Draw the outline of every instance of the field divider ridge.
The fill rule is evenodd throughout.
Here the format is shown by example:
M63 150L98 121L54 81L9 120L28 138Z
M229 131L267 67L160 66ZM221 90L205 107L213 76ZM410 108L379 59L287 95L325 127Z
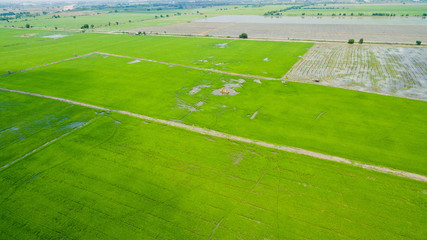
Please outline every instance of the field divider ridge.
M274 78L254 75L246 74L242 74L229 72L213 69L202 68L180 64L174 63L165 62L149 59L127 56L107 53L101 52L93 52L85 54L65 59L25 69L0 75L0 77L22 72L55 64L96 54L130 59L143 61L156 63L163 64L171 66L176 66L198 70L202 71L206 71L229 75L242 77L274 81L291 82L316 85L327 87L337 88L349 90L354 91L380 95L414 100L427 102L427 99L416 98L412 97L403 96L399 96L386 93L370 91L366 90L353 89L348 87L338 86L332 86L315 83L307 81L299 81L288 79L286 79L287 75L293 68L298 66L302 60L304 56L286 72L284 76L280 78Z
M143 61L157 63L163 64L171 66L176 66L198 70L205 71L213 72L223 74L231 75L249 78L254 78L266 80L280 80L282 79L267 77L259 76L247 74L242 74L229 72L213 69L203 68L174 63L172 63L160 61L149 59L134 57L115 54L100 52L92 52L94 53L109 56L124 58L128 58L130 59Z
M427 177L419 174L373 165L362 163L339 157L311 151L299 148L286 146L277 145L261 141L246 138L212 130L167 120L159 119L143 115L122 110L109 109L107 108L84 103L62 98L28 92L4 88L0 88L0 91L3 91L17 93L56 100L103 111L117 113L153 122L164 124L171 126L214 137L232 140L245 143L252 144L272 149L313 157L319 159L345 164L362 168L374 171L393 175L412 179L418 181L427 182ZM45 144L38 148L39 149L62 137L67 135L73 131L70 132L63 135L58 138L57 139ZM4 168L6 166L2 166L0 169ZM15 162L20 160L20 159L13 161ZM89 124L88 121L85 125ZM28 155L24 155L22 158ZM73 130L79 129L77 128Z
M95 117L83 124L77 127L76 127L69 131L51 140L36 148L20 157L0 167L0 170L2 170L21 160L47 146L53 143L70 134L83 127L88 125L97 119L99 117Z
M1 74L0 77L9 75L17 73L24 72L35 69L51 65L59 63L76 59L83 57L85 57L94 54L93 52L85 54L77 56L76 56L69 58L60 60L53 62L52 62L37 66L25 69L12 72L7 73L5 74Z

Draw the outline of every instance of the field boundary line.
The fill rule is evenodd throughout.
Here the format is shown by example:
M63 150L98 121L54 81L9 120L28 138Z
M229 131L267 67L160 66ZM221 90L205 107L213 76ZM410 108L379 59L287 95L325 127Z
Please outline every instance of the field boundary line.
M232 140L245 143L252 144L268 148L307 156L329 161L355 166L374 171L393 175L412 179L418 181L427 182L427 177L419 174L373 165L362 163L339 157L316 152L311 151L295 147L283 146L233 135L217 131L189 125L172 121L164 120L151 117L126 111L111 109L62 98L45 95L23 91L4 88L0 88L0 91L3 91L17 93L51 99L69 103L108 112L113 112L141 119L176 127L209 136Z
M296 67L300 65L308 54L310 54L308 53L314 50L312 50L316 45L317 44L313 44L313 46L305 52L297 62L293 65L292 66L280 79L281 80L285 80L288 74L289 73ZM288 80L292 82L298 82L296 81Z
M401 98L427 102L427 99L423 99L404 96L401 96L384 93L365 90L352 89L352 88L336 86L331 86L305 81L298 81L286 79L287 74L291 72L292 69L300 64L304 58L314 47L313 46L287 71L283 77L279 78L275 78L259 76L246 74L242 74L222 71L221 70L202 68L180 64L166 62L148 59L128 56L122 55L113 54L101 52L94 52L91 54L97 54L116 57L125 58L136 60L151 62L163 64L171 66L176 66L198 70L219 73L228 75L259 79L274 81L284 81L298 83L315 85L327 87L344 89L354 91L367 93L380 95Z
M53 62L52 62L37 66L25 69L12 72L7 73L5 74L1 74L0 77L9 75L17 73L24 72L35 69L51 65L63 62L68 61L79 58L88 56L94 54L93 52L91 53L89 53L73 57L60 60Z
M125 58L136 60L158 63L171 66L177 66L181 67L194 69L197 70L206 71L224 74L243 77L250 78L262 79L267 80L280 80L282 79L267 77L259 76L247 74L244 74L229 72L213 69L203 68L181 64L173 63L166 62L149 59L134 57L122 55L108 53L100 52L93 52L93 54L97 54L116 57Z
M275 78L246 74L242 74L229 72L213 69L202 68L180 64L160 61L149 59L120 55L101 52L93 52L69 58L37 66L0 75L1 77L17 73L24 72L31 70L63 62L80 58L88 56L95 54L124 58L149 62L157 63L172 66L176 66L198 70L203 71L213 72L223 74L248 78L267 80L275 81L290 82L306 84L317 85L327 87L344 89L354 91L367 93L380 95L414 100L427 102L427 99L423 99L404 96L401 96L384 93L365 90L352 89L347 87L333 86L326 85L305 81L298 81L286 79L287 74L296 66L302 61L304 57L314 46L302 56L302 58L289 69L282 78Z
M70 134L79 129L90 124L91 123L98 118L96 117L87 122L67 132L54 139L51 140L36 148L20 157L8 163L1 167L0 166L0 171L23 159L30 155L51 144Z

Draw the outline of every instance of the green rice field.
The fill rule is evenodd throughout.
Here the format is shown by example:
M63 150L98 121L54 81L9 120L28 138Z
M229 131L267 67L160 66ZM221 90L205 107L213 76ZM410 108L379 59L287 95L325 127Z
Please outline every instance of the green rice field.
M143 36L63 31L42 31L31 29L0 29L0 169L0 239L291 239L425 239L427 235L427 183L423 181L381 172L375 169L326 160L258 144L245 142L242 138L344 158L352 161L427 176L427 154L427 102L305 83L289 82L281 79L313 45L312 43L159 36ZM229 139L188 129L197 127L235 136ZM187 125L187 129L178 127L162 120ZM24 91L38 96L4 90ZM56 34L58 38L45 38Z

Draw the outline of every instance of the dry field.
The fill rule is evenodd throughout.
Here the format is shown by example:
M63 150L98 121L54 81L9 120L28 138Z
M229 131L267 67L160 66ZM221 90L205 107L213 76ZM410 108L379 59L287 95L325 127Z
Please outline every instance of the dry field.
M396 47L384 46L362 45L332 44L317 44L287 73L286 79L297 81L311 82L315 81L325 85L350 88L353 89L367 91L372 91L408 97L427 99L427 48Z
M351 38L358 39L362 37L368 42L407 43L414 44L418 39L424 43L427 42L427 25L369 25L347 24L306 24L284 23L246 23L224 22L191 22L189 23L183 23L165 26L143 27L127 31L132 32L144 31L148 33L171 34L175 34L208 35L224 37L230 36L236 37L243 32L247 32L250 38L279 39L319 40L320 41L346 41Z

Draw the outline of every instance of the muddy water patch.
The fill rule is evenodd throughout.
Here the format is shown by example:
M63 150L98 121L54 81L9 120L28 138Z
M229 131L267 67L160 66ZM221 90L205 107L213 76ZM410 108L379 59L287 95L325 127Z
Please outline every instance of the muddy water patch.
M46 38L55 39L63 38L69 35L59 34L54 34L52 35L43 36L42 38Z
M29 33L31 34L25 34L19 36L21 37L32 37L36 35L35 33Z
M140 60L136 60L132 61L127 63L128 64L133 64L141 62Z
M207 88L211 87L211 85L207 85L203 84L204 85L199 85L192 88L192 90L187 94L191 95L195 94L200 91L203 89L201 88Z
M108 116L110 114L107 112L103 111L101 112L94 112L98 115Z
M11 131L11 132L19 130L19 127L12 127L8 128L5 129L1 130L0 129L0 134L7 131Z
M199 101L196 105L198 107L202 106L204 103L203 101Z
M231 79L231 81L227 83L227 81L223 86L223 87L219 89L215 89L212 93L214 95L236 95L240 93L235 90L237 88L241 88L243 83L246 81L242 79L234 80L236 79Z
M241 152L239 153L235 153L231 155L231 156L234 161L233 160L233 165L237 165L245 158L243 157L247 154L245 152Z
M228 43L222 43L220 44L216 44L216 47L220 48L224 48L228 47Z
M258 79L254 79L253 82L260 84L261 84L261 81Z
M78 122L73 122L68 124L61 128L64 129L71 129L82 126L82 125L86 123L83 121L76 121Z

